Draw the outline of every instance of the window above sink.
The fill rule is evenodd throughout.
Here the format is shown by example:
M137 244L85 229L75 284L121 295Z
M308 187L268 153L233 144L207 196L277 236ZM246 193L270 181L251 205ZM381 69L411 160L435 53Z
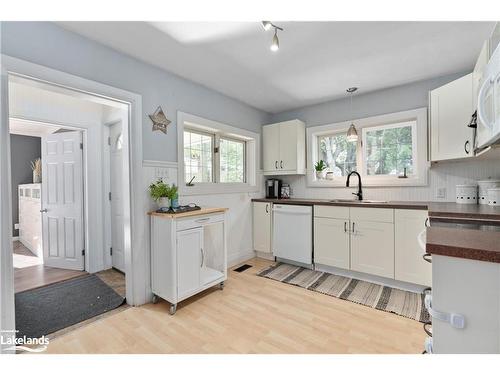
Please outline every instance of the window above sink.
M307 143L308 147L307 164L308 168L307 183L309 187L345 187L347 173L354 171L360 172L364 186L426 186L429 164L427 160L427 108L418 109L366 118L353 121L361 136L356 143L349 143L346 138L347 130L352 121L312 127L307 127ZM323 160L327 166L328 178L317 178L313 165L319 160Z

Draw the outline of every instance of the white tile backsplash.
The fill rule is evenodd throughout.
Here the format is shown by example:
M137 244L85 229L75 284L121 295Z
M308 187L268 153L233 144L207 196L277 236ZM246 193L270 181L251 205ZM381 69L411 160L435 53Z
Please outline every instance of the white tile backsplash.
M466 160L468 161L442 162L432 165L429 171L428 186L410 187L363 187L364 199L383 200L437 201L455 201L455 186L458 184L466 184L473 183L478 180L490 178L500 178L500 160ZM334 187L336 188L313 188L306 185L306 176L283 176L279 178L285 182L289 183L292 189L292 197L303 198L334 199L342 198L340 199L352 198L352 192L356 191L356 187L352 188Z

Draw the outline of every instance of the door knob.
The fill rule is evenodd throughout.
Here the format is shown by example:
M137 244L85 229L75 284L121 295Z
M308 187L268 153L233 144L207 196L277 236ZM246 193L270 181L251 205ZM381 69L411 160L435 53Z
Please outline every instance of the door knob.
M48 212L48 209L41 209L40 211L41 213L45 213Z

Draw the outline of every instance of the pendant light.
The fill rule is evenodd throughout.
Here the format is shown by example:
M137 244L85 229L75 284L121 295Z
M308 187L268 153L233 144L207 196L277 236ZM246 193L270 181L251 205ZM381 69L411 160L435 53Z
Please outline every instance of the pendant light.
M357 131L353 122L351 122L351 124L347 132L346 138L348 142L357 142L358 140L358 135ZM354 93L359 88L355 87L351 87L346 90L350 95L350 106L351 118L353 117L352 106L352 97Z

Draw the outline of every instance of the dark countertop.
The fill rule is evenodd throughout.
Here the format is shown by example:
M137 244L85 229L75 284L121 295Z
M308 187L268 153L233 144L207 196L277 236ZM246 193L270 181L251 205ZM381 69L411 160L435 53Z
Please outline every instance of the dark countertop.
M482 261L500 263L500 232L496 231L487 231L467 229L460 229L440 227L431 227L427 229L426 251L431 254L455 257Z
M305 199L300 198L280 199L273 199L261 198L259 199L252 199L253 202L267 202L277 204L307 205L316 205L339 206L365 207L380 208L390 208L413 209L419 209L426 210L428 203L426 202L402 201L373 202L363 203L354 200L351 202L333 202L327 199ZM500 216L500 209L499 211L499 218Z
M252 199L252 201L259 202L266 202L280 204L307 205L319 205L342 206L362 207L385 208L408 209L420 209L429 211L429 217L466 219L479 220L500 221L500 207L474 204L459 204L451 202L436 202L414 201L396 201L365 203L359 203L358 201L346 202L333 202L327 199L310 199L302 198L280 199L270 199L262 198L260 199Z

